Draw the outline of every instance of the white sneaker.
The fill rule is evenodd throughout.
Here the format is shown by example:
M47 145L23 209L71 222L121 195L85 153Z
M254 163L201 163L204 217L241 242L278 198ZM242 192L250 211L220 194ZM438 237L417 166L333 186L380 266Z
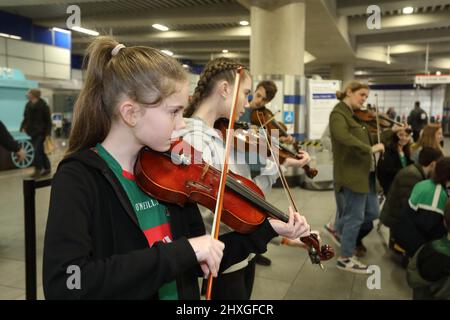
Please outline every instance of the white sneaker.
M338 258L336 266L337 266L337 268L342 270L356 273L361 274L367 274L368 270L368 267L364 264L359 261L354 257L350 257L352 258L341 259L343 258Z

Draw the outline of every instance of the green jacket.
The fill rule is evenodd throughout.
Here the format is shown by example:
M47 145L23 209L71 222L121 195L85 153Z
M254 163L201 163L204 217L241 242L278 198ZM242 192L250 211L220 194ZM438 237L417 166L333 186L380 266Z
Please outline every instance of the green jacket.
M334 179L337 192L343 187L347 187L354 192L363 193L369 193L369 175L371 167L371 162L375 160L371 148L373 140L366 125L354 116L352 111L344 102L340 102L335 106L330 115L329 121L334 165Z
M416 164L412 164L400 170L394 179L380 214L380 219L383 224L393 229L401 215L403 208L407 206L409 197L415 185L419 182L427 178L422 166Z

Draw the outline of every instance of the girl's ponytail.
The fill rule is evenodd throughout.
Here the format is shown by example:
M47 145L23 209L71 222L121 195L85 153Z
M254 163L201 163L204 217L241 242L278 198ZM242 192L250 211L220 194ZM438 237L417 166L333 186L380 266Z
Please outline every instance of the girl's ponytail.
M69 145L67 153L70 154L84 148L93 147L98 141L103 141L110 130L112 115L108 107L106 107L102 98L103 88L103 77L105 68L112 56L111 52L119 43L110 38L103 37L95 40L87 49L83 64L86 69L86 78L83 89L80 94L75 104L71 132L69 139Z
M111 127L111 123L117 115L117 106L122 98L128 98L144 106L156 106L165 98L176 92L178 83L187 81L186 72L179 62L154 48L138 46L134 47L125 47L110 37L97 37L87 49L84 65L87 69L84 86L75 104L72 127L67 155L83 149L92 147L105 139Z

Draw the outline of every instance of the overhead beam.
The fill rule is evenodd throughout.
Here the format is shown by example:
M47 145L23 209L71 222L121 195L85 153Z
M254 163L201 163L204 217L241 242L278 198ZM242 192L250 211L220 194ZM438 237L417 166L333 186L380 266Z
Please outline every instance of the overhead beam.
M176 42L170 44L169 49L172 50L187 52L221 52L225 49L232 51L237 51L248 52L250 46L249 39L244 40L228 41L201 41L188 43L182 42ZM136 42L126 41L125 44L129 46L138 45L145 45L150 46L164 44L164 42L155 42L143 41ZM86 43L72 43L72 50L77 49L82 49L86 48Z
M185 42L189 41L193 42L200 41L209 41L232 40L240 40L249 39L251 31L250 27L235 27L233 28L227 28L208 30L182 31L177 31L157 32L138 34L127 34L114 36L118 41L129 42L150 42L165 41L166 43L177 42ZM72 43L88 43L92 41L91 37L76 37L72 38Z
M441 11L443 12L422 13L407 15L385 16L381 18L381 29L369 29L367 26L367 17L360 17L350 18L348 22L349 28L349 32L354 35L369 35L401 31L405 31L429 28L437 28L450 26L450 11Z
M21 1L13 0L2 0L0 3L0 8L16 7L25 6L51 5L56 4L54 5L68 4L68 5L85 3L94 2L108 2L113 0L19 0Z
M423 0L381 0L374 1L372 0L338 0L337 7L337 11L339 15L349 16L354 15L366 15L368 6L373 5L378 5L381 9L382 12L397 10L410 6L415 7L433 6L444 5L448 4L448 1L442 0L428 0L424 2Z
M390 46L390 52L392 55L413 54L424 53L426 50L427 44L396 44ZM446 43L434 43L429 45L429 50L430 54L442 53L446 53L450 52L450 44ZM370 45L368 46L360 46L357 48L361 48L373 50L386 50L386 45Z
M236 23L242 20L249 20L249 15L247 11L237 4L220 4L216 5L211 5L180 8L163 8L153 11L135 15L132 18L125 15L117 15L113 16L109 15L90 17L83 16L81 23L83 27L92 28L107 28L140 27L145 26L149 27L156 22L167 26L176 25L205 24L230 23ZM38 19L33 22L37 25L64 27L68 16L61 16L61 17L49 19Z
M450 28L443 28L441 29L435 29L415 31L407 31L387 33L370 35L362 35L356 37L356 41L357 45L372 44L392 44L415 43L430 43L439 42L450 41Z

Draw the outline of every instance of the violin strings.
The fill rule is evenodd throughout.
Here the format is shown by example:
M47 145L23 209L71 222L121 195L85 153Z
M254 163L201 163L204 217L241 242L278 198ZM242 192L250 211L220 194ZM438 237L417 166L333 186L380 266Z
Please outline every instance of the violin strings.
M261 208L270 213L277 218L285 222L289 221L289 217L283 212L269 203L253 190L237 181L234 177L229 176L227 180L227 185L234 191L243 196L251 202Z
M263 198L253 190L238 181L232 176L229 174L226 182L226 186L230 187L234 191L243 196L252 203L262 209L271 214L275 217L285 222L289 221L289 217L283 212L269 203ZM181 159L180 155L176 154L173 155L169 152L165 152L162 154L168 157L171 157L181 163Z

